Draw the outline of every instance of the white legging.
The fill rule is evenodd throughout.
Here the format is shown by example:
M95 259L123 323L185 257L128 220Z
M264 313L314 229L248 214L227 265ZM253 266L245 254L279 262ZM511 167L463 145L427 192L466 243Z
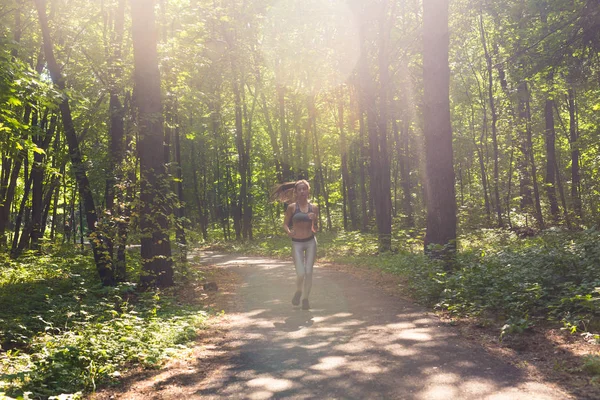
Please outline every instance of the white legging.
M305 242L292 241L292 253L296 271L297 277L296 283L297 291L302 291L303 299L308 299L312 285L313 268L316 257L317 243L314 237L310 240Z

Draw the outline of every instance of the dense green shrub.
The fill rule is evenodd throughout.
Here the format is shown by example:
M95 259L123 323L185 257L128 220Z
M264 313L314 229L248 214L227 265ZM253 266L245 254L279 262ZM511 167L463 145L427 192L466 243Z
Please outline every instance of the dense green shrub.
M0 393L17 397L29 391L34 398L95 390L97 383L118 377L123 370L134 364L150 367L159 365L164 358L179 350L195 336L207 313L199 308L183 307L168 293L136 291L135 284L123 283L116 287L101 287L90 257L75 253L63 253L57 256L29 254L17 261L3 258L0 280L0 337L3 353L0 353ZM132 258L129 268L134 268L137 262Z

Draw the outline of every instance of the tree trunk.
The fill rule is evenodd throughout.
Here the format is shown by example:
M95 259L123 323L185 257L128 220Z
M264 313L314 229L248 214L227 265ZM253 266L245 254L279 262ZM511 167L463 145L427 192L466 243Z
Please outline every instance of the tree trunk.
M491 213L490 202L488 194L488 179L486 169L486 163L485 154L487 153L485 137L486 137L487 121L487 116L485 106L483 110L484 116L482 130L477 143L475 128L475 112L473 104L471 100L471 123L470 123L473 136L473 143L477 151L481 176L481 180L484 199L484 203L486 214L486 223L490 222ZM461 180L461 199L462 197L462 178ZM482 97L481 102L485 101Z
M550 213L554 222L557 223L559 216L558 202L556 196L556 178L557 174L556 167L556 148L555 144L556 140L556 133L554 127L554 100L549 96L546 100L544 107L544 117L546 124L545 134L546 142L546 192L550 206ZM549 77L548 80L551 82L553 78Z
M193 171L193 179L194 197L196 201L196 205L198 210L198 216L200 225L200 229L202 233L203 238L206 242L208 240L207 221L207 213L205 205L204 196L201 196L200 194L198 182L198 166L196 162L196 155L194 143L194 139L190 140L191 160L191 164ZM206 173L201 175L206 176Z
M371 169L367 164L369 158L369 150L364 140L370 132L365 123L365 115L369 113L369 108L374 106L370 94L370 78L368 72L366 40L366 31L365 22L361 22L360 31L360 57L358 61L356 85L358 94L358 104L359 138L360 142L359 157L360 182L361 202L361 232L367 232L369 224L369 198L368 181L367 176L372 175L366 171Z
M43 237L46 227L47 220L50 210L52 206L52 202L53 198L55 199L58 192L57 190L60 184L60 176L54 176L51 181L47 186L43 198L43 211L41 227L41 237Z
M557 180L557 185L560 196L563 209L563 215L568 229L570 230L572 226L570 217L568 211L567 203L561 176L560 171L558 164L557 159L555 159L555 168Z
M380 223L377 214L377 209L378 203L375 198L379 195L381 174L380 173L380 161L378 158L378 140L376 104L375 105L376 97L374 91L374 81L369 79L366 84L368 86L366 96L366 123L368 143L369 159L369 184L368 201L369 205L368 209L370 213L369 220L373 219L373 213L375 213L375 220L378 233L378 240L380 243Z
M233 87L235 110L235 141L238 154L238 171L240 175L240 186L239 197L233 201L233 206L234 210L233 215L236 240L240 240L242 237L242 219L244 199L247 195L246 162L245 158L246 154L244 147L243 128L242 110L240 90L240 86L244 86L239 84L238 78L236 75L237 72L234 67Z
M506 201L507 218L509 227L512 228L511 215L511 204L512 182L513 172L514 152L514 148L511 148L509 167L508 174L507 192Z
M518 137L520 154L517 158L517 169L520 178L519 183L519 191L521 198L520 204L521 210L527 213L532 211L533 203L532 184L530 171L528 167L530 156L532 149L529 148L528 131L527 107L528 91L526 81L522 80L517 87L517 92L519 105L518 120Z
M285 103L285 90L283 86L277 85L277 95L279 115L279 124L283 150L282 153L282 168L283 182L287 181L291 179L290 158L290 149L288 133L286 124Z
M575 99L575 92L573 88L569 88L568 91L568 100L567 98L569 113L569 130L570 134L569 139L571 150L571 179L572 183L571 188L571 197L576 218L580 224L583 219L582 205L580 191L580 176L579 159L580 153L579 149Z
M411 164L410 149L411 120L415 118L412 111L411 113L412 94L407 61L403 61L400 67L401 92L400 99L400 128L394 120L394 133L396 137L397 150L397 154L402 190L402 208L404 216L404 226L408 228L414 227L414 212L412 198Z
M21 167L21 162L19 158L23 157L24 149L18 153L14 164L12 157L5 153L2 158L2 174L0 178L0 248L6 246L6 238L5 233L10 215L10 211L16 183L16 177L13 183L11 178L14 173L18 174ZM15 20L13 37L14 43L20 43L22 31L21 24L21 7L15 7ZM12 57L16 59L18 55L18 46L13 46L11 53ZM27 110L31 106L26 106ZM28 121L24 121L26 126ZM13 185L11 188L9 184Z
M242 219L242 230L243 238L251 241L253 239L252 218L253 214L251 189L253 179L251 157L252 139L253 135L252 128L252 123L257 100L256 92L257 88L255 88L252 105L249 113L245 96L245 90L242 90L243 117L246 127L244 131L245 165L244 165L246 172L246 195L243 199L242 210L243 214Z
M360 180L361 206L361 232L368 232L369 218L368 211L367 172L367 168L366 162L368 159L367 153L368 151L364 141L366 133L366 129L364 121L364 112L363 105L364 103L361 98L360 102L359 123L359 135L360 139L358 153L359 170Z
M185 209L183 185L183 179L182 164L180 144L180 131L179 124L177 123L174 134L175 157L176 167L176 191L178 199L177 215L176 238L177 242L182 246L186 246L187 242L185 234L185 225L184 221L185 215Z
M57 215L58 207L58 202L60 195L60 179L58 185L56 185L53 196L52 205L52 218L50 234L50 240L55 243L56 237L57 227L58 213ZM64 220L64 214L63 217Z
M414 216L414 212L412 200L412 194L413 188L411 176L410 139L409 141L410 127L410 122L407 115L405 115L400 128L399 137L400 144L399 147L400 155L399 153L400 172L403 198L402 203L402 207L405 217L405 225L407 228L411 228L415 226Z
M142 286L168 287L173 285L173 270L168 228L168 220L165 211L171 209L168 199L170 188L166 175L163 150L163 142L164 138L160 78L158 66L157 39L155 26L154 1L140 0L131 0L132 33L134 56L134 76L139 125L138 153L140 160L140 168L141 186L140 190L141 212L140 217L141 251L143 274L141 278Z
M12 168L10 171L10 177L7 185L5 195L0 199L4 200L0 204L0 246L6 245L6 231L10 218L10 209L13 202L18 178L20 174L23 161L27 155L27 151L24 149L19 151L12 164ZM28 124L28 121L24 122Z
M311 132L314 140L315 157L317 177L323 192L323 196L325 203L325 209L327 229L331 231L332 229L332 225L330 209L329 196L325 182L323 171L322 160L319 145L319 140L317 132L316 110L313 96L310 96L308 107L309 113L309 118L308 120L311 128Z
M497 124L498 116L496 110L496 106L493 93L493 68L492 57L488 50L485 30L483 24L483 16L480 10L479 22L481 38L486 61L488 82L488 96L492 121L491 125L494 160L493 185L495 209L498 227L503 227L502 208L499 191L499 149L497 137Z
M453 167L452 138L449 97L449 81L450 77L448 59L449 38L448 25L448 0L439 1L424 0L423 5L424 48L423 53L424 109L424 128L427 184L427 225L424 245L427 252L433 256L440 256L446 259L454 254L456 247L456 223L455 175ZM445 246L443 249L431 249L431 245Z
M82 201L84 202L87 223L90 234L90 242L93 250L96 267L103 285L115 285L115 279L110 258L106 257L106 251L103 237L96 232L97 215L85 165L83 162L76 133L72 119L68 97L63 94L63 99L59 106L72 165ZM50 37L44 0L35 0L43 37L45 57L47 61L47 66L53 82L60 90L65 91L65 83L53 52L53 44Z
M5 212L10 210L10 204L6 204L7 200L8 187L13 165L12 159L7 155L2 155L2 174L0 178L0 248L4 247L6 244L5 230L8 223L10 212Z
M256 91L260 91L260 103L264 115L267 131L270 139L271 145L273 151L275 167L277 179L279 182L283 182L282 170L281 161L281 154L275 130L273 127L270 116L266 98L262 85L262 78L260 73L260 69L261 68L257 67L256 74Z
M29 235L30 231L27 227L26 223L22 233L20 233L22 223L25 215L26 205L31 187L32 181L30 173L29 178L25 179L25 184L23 196L20 205L19 210L15 219L15 223L14 232L11 250L11 257L15 258L19 256L23 248L19 245L21 236L25 235ZM25 166L25 170L27 169Z
M535 217L538 223L539 229L545 229L545 224L541 207L540 193L537 178L537 171L533 149L530 115L529 102L528 103L528 121L529 119L528 125L529 129L528 138L529 143L528 146L531 150L530 155L530 162L534 196L535 202Z
M546 190L550 206L550 210L554 223L557 223L559 218L559 210L555 187L557 174L556 167L555 131L553 110L554 108L554 100L549 94L545 102L545 122L546 156L546 172L545 176ZM548 81L551 86L553 80L552 73L549 72Z
M380 15L380 27L378 49L379 85L379 114L377 122L375 147L377 161L375 165L377 166L376 175L377 175L375 191L376 217L377 221L380 251L387 251L391 250L391 227L392 223L391 206L391 172L388 149L388 94L390 82L389 75L388 39L390 35L391 25L387 15L387 3L383 2L381 6Z
M544 115L545 119L545 129L546 159L545 184L547 197L549 202L551 215L554 223L558 223L559 217L559 210L556 192L556 180L557 176L556 163L556 157L555 138L556 140L554 117L553 113L554 109L554 70L553 69L548 72L546 79L548 90L546 94ZM548 17L547 4L545 1L540 4L540 20L544 34L548 34ZM548 51L548 46L544 46L544 52Z
M116 184L123 188L123 163L125 155L125 145L124 108L121 101L122 89L119 83L122 78L121 55L121 50L124 32L125 0L119 0L114 13L114 29L110 39L107 44L105 51L108 55L109 87L109 141L110 151L109 156L110 168L106 181L105 206L108 213L106 219L116 221L117 226L123 223L123 209L120 205L124 199L123 190L117 191ZM115 242L122 242L119 237L119 233L111 230L106 232L106 247L112 259L116 260L114 253ZM116 280L125 281L125 270L123 262L115 261ZM119 196L120 200L115 206L115 196Z
M53 115L50 122L50 126L46 128L47 120L47 115L45 115L40 127L40 132L43 132L43 137L34 138L34 143L45 153L37 152L34 153L34 164L32 168L32 173L33 177L32 182L32 218L31 241L31 249L35 250L39 250L39 241L42 237L43 227L45 221L43 213L44 209L44 198L43 194L44 190L43 183L45 171L46 152L56 129L57 118Z
M18 179L24 161L26 164L28 161L26 149L21 149L13 160L7 159L3 159L3 173L6 166L6 177L10 170L10 177L7 183L2 185L0 189L0 247L6 246L6 231L10 218L10 210L13 202ZM32 116L32 106L28 104L24 107L23 118L23 122L25 125L29 124ZM43 67L43 53L40 52L36 66L36 73L41 74ZM28 167L25 164L24 180L27 181L27 171ZM20 136L24 139L24 133Z
M352 230L356 229L355 220L356 222L356 198L354 181L352 180L348 165L348 157L349 149L347 141L346 132L344 128L344 100L342 87L341 86L338 95L338 127L340 134L341 167L342 171L342 175L344 208L344 230L348 231L348 217L347 213L349 213L349 219L352 225Z

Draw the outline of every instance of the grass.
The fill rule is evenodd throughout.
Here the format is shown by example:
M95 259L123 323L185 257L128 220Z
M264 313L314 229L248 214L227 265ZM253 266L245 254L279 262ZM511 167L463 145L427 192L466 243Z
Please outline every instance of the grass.
M0 290L0 375L0 398L47 398L61 395L76 398L83 393L94 391L98 384L114 381L131 365L140 365L150 368L158 367L168 357L186 347L194 337L208 315L200 306L179 305L174 295L177 288L163 292L156 291L138 292L134 283L123 283L116 287L101 287L91 257L66 250L51 255L28 254L16 261L5 258L1 259ZM140 267L134 257L129 264L132 270Z

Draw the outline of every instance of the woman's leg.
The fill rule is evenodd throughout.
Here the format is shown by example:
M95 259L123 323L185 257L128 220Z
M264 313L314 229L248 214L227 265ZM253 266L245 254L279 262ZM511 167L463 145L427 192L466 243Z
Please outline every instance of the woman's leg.
M305 251L304 274L304 279L303 298L308 299L312 286L313 268L316 257L317 244L316 239L311 240L303 243Z
M304 282L305 278L304 247L302 242L292 242L292 254L295 266L296 274L296 292L302 292Z

